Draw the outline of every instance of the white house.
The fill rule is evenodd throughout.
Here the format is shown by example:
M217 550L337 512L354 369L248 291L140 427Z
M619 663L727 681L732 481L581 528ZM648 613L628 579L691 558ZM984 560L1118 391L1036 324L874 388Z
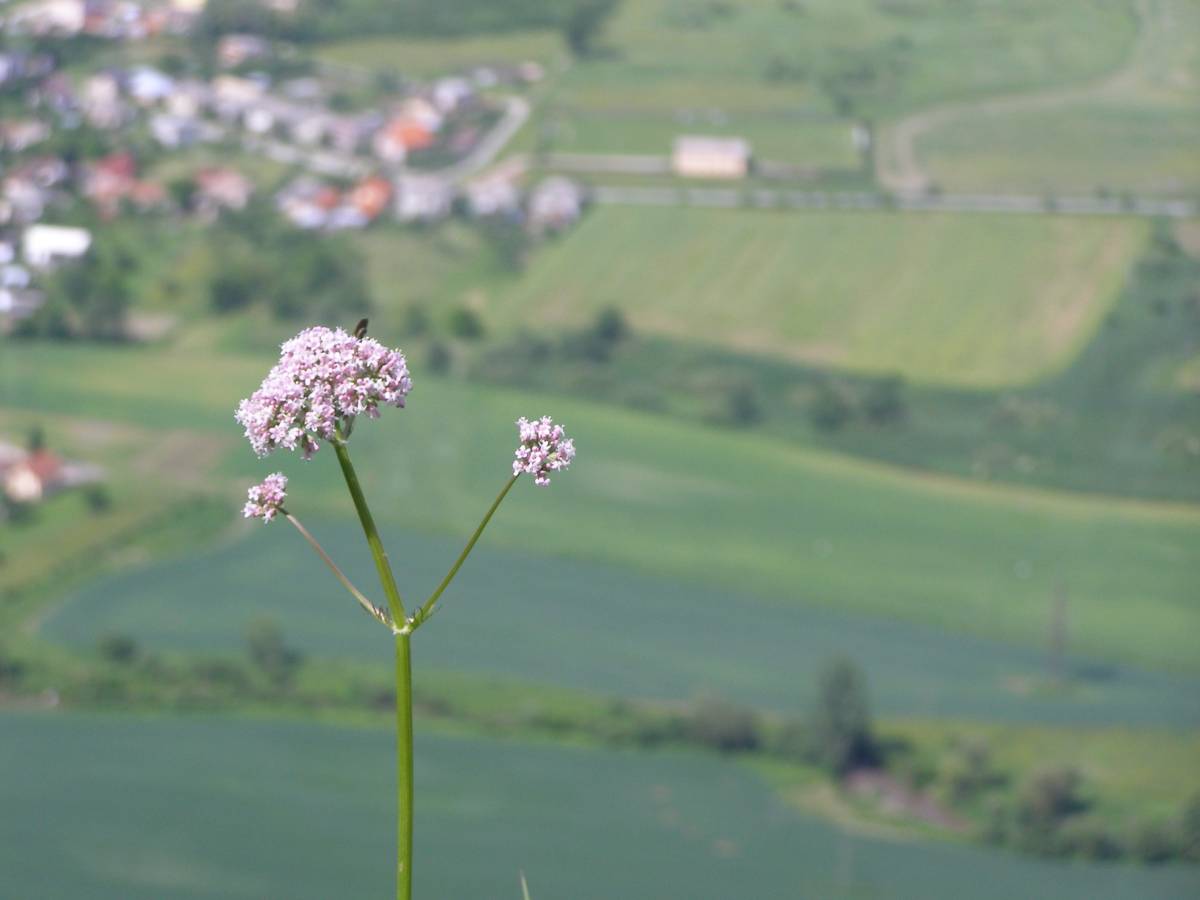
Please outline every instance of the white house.
M733 179L743 178L748 174L751 155L751 146L745 139L701 136L680 136L675 141L672 156L672 167L674 172L682 177Z
M581 217L583 203L583 192L577 183L562 176L551 176L538 184L531 193L529 201L528 219L529 225L534 231L555 230L568 227Z
M450 184L437 176L406 175L397 179L395 186L395 211L398 219L405 222L418 221L428 221L441 218L449 214L453 198L453 190Z
M8 24L16 32L32 32L36 34L49 34L76 35L83 29L86 18L86 8L83 0L43 0L22 5L10 14Z
M174 93L175 89L174 79L157 69L147 66L140 66L128 73L126 80L126 87L129 94L137 103L147 106L164 101Z
M472 181L465 186L464 193L471 214L476 217L483 217L515 213L519 207L519 197L516 187L509 178L493 176Z
M163 113L151 116L148 123L151 135L161 146L171 149L175 149L190 146L200 140L203 133L199 121L193 118L176 116Z
M469 81L461 77L446 77L438 80L433 86L432 95L434 104L441 113L449 113L473 96L474 91Z
M84 256L91 247L92 235L88 230L81 228L38 224L27 227L22 238L22 246L23 256L27 264L36 268L45 269L61 261L78 259Z

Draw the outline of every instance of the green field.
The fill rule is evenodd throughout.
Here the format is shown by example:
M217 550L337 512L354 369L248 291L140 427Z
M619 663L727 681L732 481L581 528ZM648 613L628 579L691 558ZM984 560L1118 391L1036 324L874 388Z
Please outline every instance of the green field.
M500 34L446 38L427 38L369 37L328 43L320 47L317 55L320 60L354 69L400 72L408 76L423 77L454 74L483 65L516 64L532 60L546 66L558 63L564 54L561 37L552 32L513 32Z
M1131 191L1176 195L1194 190L1200 183L1200 115L1192 109L1148 105L1091 103L1064 109L1048 109L997 116L984 113L964 115L925 135L916 146L934 181L947 190L1010 190L1050 193L1058 192Z
M550 151L555 153L669 155L677 135L694 133L746 138L756 158L800 167L854 169L860 165L860 159L852 144L850 122L826 117L807 117L757 113L730 114L699 111L690 113L601 111L551 108L541 113L522 132L513 149Z
M776 110L830 105L822 87L824 78L844 65L878 64L878 85L863 102L874 111L910 107L940 99L976 96L1033 85L1086 78L1115 66L1129 47L1136 27L1127 4L1078 0L1047 5L1035 2L995 3L876 2L872 0L811 0L796 4L757 0L718 4L686 0L649 0L622 4L607 33L613 53L577 64L565 74L555 97L572 105L590 108ZM792 74L782 81L769 78L771 62L783 63ZM1089 23L1085 33L1077 27L1082 16Z
M1052 864L950 844L896 843L849 834L790 810L754 775L713 758L679 753L642 754L424 735L417 743L418 822L415 876L418 893L464 899L518 897L517 870L525 870L534 896L585 898L792 898L1004 898L1053 894L1057 898L1171 898L1193 896L1198 884L1195 869ZM174 719L4 714L0 718L0 796L0 865L6 890L20 897L134 900L223 898L381 896L389 890L392 835L391 734L380 730L209 718Z
M1192 551L1200 531L1200 515L1194 508L992 487L881 466L571 400L424 380L419 372L409 408L355 434L355 452L379 517L418 529L465 536L506 474L516 416L551 411L576 434L581 451L576 469L546 496L524 485L506 504L502 525L488 535L489 543L506 549L592 559L665 575L710 580L792 603L822 605L1040 644L1053 591L1062 583L1072 595L1074 646L1079 652L1178 668L1196 668L1194 584L1200 561ZM231 410L260 380L270 360L173 349L88 348L25 343L4 348L15 369L0 399L8 406L114 419L147 427L209 429L221 437L236 432ZM235 509L242 486L282 463L293 478L294 510L303 517L345 516L348 502L331 454L306 465L294 458L257 464L247 448L221 452L209 481ZM178 466L189 466L186 443L178 447ZM552 503L556 526L545 527L546 503ZM174 487L169 465L158 477L168 489Z
M449 670L581 688L610 695L683 700L714 694L787 713L801 713L812 707L817 671L840 653L857 660L869 677L875 707L885 714L1087 724L1104 723L1177 727L1200 723L1200 681L1073 657L1068 660L1069 684L1055 685L1046 652L899 622L798 605L786 597L766 597L571 560L493 549L485 540L446 596L444 610L417 642L418 684ZM274 527L253 529L243 539L94 582L81 589L44 621L43 636L87 650L108 634L130 635L148 650L241 654L247 625L264 616L282 624L287 641L315 657L388 663L390 647L372 622L356 610L295 533ZM390 548L406 583L430 591L458 550L457 542L389 528ZM307 522L359 585L371 585L374 575L356 523Z
M900 373L913 380L987 387L1022 385L1063 367L1091 336L1115 298L1146 233L1140 222L1065 218L950 215L902 216L885 213L768 213L763 211L602 207L562 241L538 254L524 277L487 304L487 318L502 327L579 325L610 305L624 310L637 330L864 371Z
M1052 86L970 106L932 109L913 118L916 123L928 114L933 119L917 128L915 151L933 181L945 189L1058 192L1127 191L1176 195L1193 193L1200 182L1200 112L1200 7L1189 0L1143 0L1139 5L1139 37L1121 66L1104 77L1074 87Z

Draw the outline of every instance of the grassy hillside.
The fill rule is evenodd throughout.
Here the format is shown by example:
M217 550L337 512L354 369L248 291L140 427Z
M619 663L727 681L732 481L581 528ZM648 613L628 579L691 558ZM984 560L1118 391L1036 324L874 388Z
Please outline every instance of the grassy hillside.
M915 150L935 181L948 189L995 189L1047 191L1127 190L1171 194L1192 193L1200 184L1200 167L1196 151L1200 138L1200 9L1191 0L1144 0L1139 5L1140 25L1137 43L1120 69L1087 85L1019 93L997 102L934 113L929 129L920 126Z
M625 311L637 330L866 371L901 373L912 380L990 387L1024 384L1063 366L1088 339L1115 298L1146 233L1141 222L1068 218L828 213L810 215L760 211L600 207L560 243L537 254L526 275L486 306L486 316L503 327L558 326L589 321L599 309L613 305Z
M1074 616L1068 615L1068 658L1063 662L1066 684L1055 683L1045 645L1025 647L898 621L883 621L846 610L812 608L786 596L764 596L696 581L637 574L612 566L513 551L487 537L451 588L435 625L422 632L418 645L421 685L442 680L428 668L504 676L625 696L680 700L711 694L791 713L810 709L818 670L841 653L859 662L870 678L874 707L887 714L989 718L997 720L1173 726L1200 724L1200 680L1098 662L1075 653ZM287 641L315 658L389 662L390 646L370 620L353 607L305 544L289 529L250 527L235 541L96 581L80 589L45 619L42 636L87 651L107 635L129 635L149 650L242 654L249 624L266 616L281 624ZM415 596L430 591L459 550L459 540L389 526L385 532L404 587ZM374 574L356 522L313 520L305 522L358 583L373 594ZM1030 624L1048 632L1051 613L1049 601Z
M461 898L518 897L517 871L525 870L535 896L659 898L665 893L697 898L816 896L840 899L883 894L896 899L1035 896L1049 888L1057 898L1183 898L1195 892L1195 870L1047 863L950 844L896 843L842 832L787 808L755 775L712 758L682 753L645 754L425 735L417 741L416 776L421 808L417 840L417 891ZM0 719L0 791L7 800L0 824L0 864L7 886L21 896L85 896L99 900L123 900L287 897L376 896L387 892L392 831L389 757L393 737L385 730L335 728L287 722L4 714ZM562 829L562 809L572 810L572 828Z
M1193 668L1196 607L1188 600L1200 563L1190 550L1200 532L1200 513L1190 507L1075 497L1047 492L994 488L873 465L574 401L427 381L419 373L409 408L355 434L355 452L381 518L423 529L465 534L505 475L516 415L552 411L576 433L581 450L578 466L546 496L523 486L504 509L504 524L488 537L496 546L604 560L648 571L717 581L793 602L824 604L1020 640L1041 641L1049 599L1060 582L1071 592L1077 649L1156 664ZM8 405L132 421L153 428L200 428L224 435L234 432L232 406L258 383L270 360L165 349L82 348L26 344L5 348L16 369L0 399ZM330 453L306 465L293 458L257 464L247 448L222 454L213 483L236 505L239 486L281 464L294 479L297 513L346 515L344 491ZM546 528L547 505L552 504L554 528Z
M946 4L916 0L806 0L800 3L753 0L720 4L689 0L650 0L623 3L607 32L614 54L574 66L564 79L561 94L577 106L669 110L679 108L762 109L831 104L828 86L846 80L866 88L854 92L864 110L923 104L937 98L985 94L1024 85L1076 79L1114 67L1132 39L1135 24L1127 4L1081 0L1048 6L1032 2L998 4L983 2ZM1090 23L1085 34L1077 27L1081 17Z
M999 116L985 114L966 115L924 137L916 146L933 179L946 190L1013 190L1040 193L1069 192L1086 193L1100 190L1176 194L1193 191L1200 183L1200 116L1181 108L1130 104L1079 104L1067 110L1056 108Z

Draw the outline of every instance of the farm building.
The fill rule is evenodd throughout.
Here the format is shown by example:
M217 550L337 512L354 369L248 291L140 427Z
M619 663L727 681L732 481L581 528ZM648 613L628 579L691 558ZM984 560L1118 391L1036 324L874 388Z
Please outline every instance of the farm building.
M701 136L681 136L675 140L672 156L672 168L675 173L683 177L735 179L743 178L748 174L751 156L751 146L745 139Z

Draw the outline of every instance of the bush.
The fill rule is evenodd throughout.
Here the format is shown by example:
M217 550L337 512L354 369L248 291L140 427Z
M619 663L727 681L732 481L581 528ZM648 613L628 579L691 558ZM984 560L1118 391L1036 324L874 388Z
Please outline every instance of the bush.
M687 724L687 736L697 743L725 753L752 751L758 749L762 743L760 727L757 717L753 711L724 700L707 699L699 702L693 710Z
M1129 849L1133 856L1145 863L1158 863L1165 862L1175 857L1179 851L1175 835L1166 825L1156 822L1141 822L1134 826L1129 841Z
M774 737L771 743L771 749L774 754L786 759L800 760L807 757L809 742L808 732L802 720L793 719L784 723Z
M989 748L983 740L968 740L958 742L943 766L940 777L946 788L950 802L955 805L969 802L983 792L1004 783L1006 777L992 769Z
M302 661L302 653L286 645L280 627L271 619L258 619L251 623L246 634L248 655L253 664L279 686L289 683Z
M101 656L108 661L120 664L128 664L134 661L139 654L139 647L137 641L130 636L121 634L112 634L104 637L99 641L98 648Z
M450 371L453 361L452 353L449 347L441 341L434 340L429 343L426 361L426 367L430 373L440 375L445 374Z
M843 391L836 385L828 381L821 381L809 405L809 417L814 426L823 431L837 431L852 419L854 412L853 406Z
M863 402L863 410L870 422L881 425L898 421L905 416L905 405L903 395L904 379L898 375L891 375L872 381L866 392Z
M632 332L623 313L615 307L609 307L599 312L597 316L592 329L596 336L603 341L614 345L628 338Z
M1104 861L1120 858L1123 854L1124 848L1121 842L1104 822L1090 817L1077 817L1064 823L1059 832L1055 843L1062 854L1081 857L1089 860Z
M1200 862L1200 794L1194 794L1181 813L1178 827L1179 835L1180 855L1187 860L1194 862Z
M1085 810L1088 805L1081 792L1082 778L1078 770L1070 766L1055 766L1041 769L1032 774L1021 787L1017 797L1014 821L1016 845L1025 851L1045 855L1057 855L1068 851L1058 830L1067 818Z
M476 312L467 307L460 306L451 311L448 323L449 332L455 337L465 340L476 340L483 337L485 332L482 320Z
M810 723L809 742L809 756L816 763L836 775L841 775L855 768L875 764L878 760L877 746L872 730L864 676L859 668L850 660L843 658L830 663L820 675L817 706Z
M25 667L21 661L13 657L5 647L0 646L0 686L7 685L13 685L20 681L24 673Z
M84 494L84 498L89 511L95 514L100 514L108 511L112 505L112 500L109 491L102 485L95 485L88 488Z

